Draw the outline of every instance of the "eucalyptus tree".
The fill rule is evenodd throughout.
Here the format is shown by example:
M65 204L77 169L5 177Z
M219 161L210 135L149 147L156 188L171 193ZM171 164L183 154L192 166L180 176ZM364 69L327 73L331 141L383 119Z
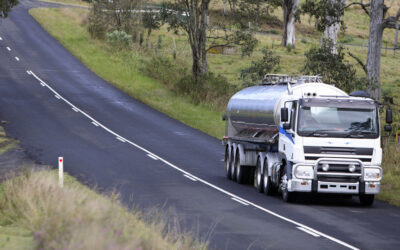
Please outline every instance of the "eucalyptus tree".
M19 3L18 0L0 0L0 18L7 18L9 13L13 7Z

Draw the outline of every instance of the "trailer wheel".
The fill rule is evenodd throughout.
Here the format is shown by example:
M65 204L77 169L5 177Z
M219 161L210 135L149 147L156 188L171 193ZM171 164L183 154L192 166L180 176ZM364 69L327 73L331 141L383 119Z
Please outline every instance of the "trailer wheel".
M359 196L360 202L363 206L371 206L373 204L374 200L374 195L373 195L364 194Z
M263 190L266 195L270 196L274 194L275 193L275 189L272 182L271 183L271 178L268 174L268 167L267 158L265 158L264 163L263 180Z
M241 166L240 161L240 153L241 152L237 151L235 159L235 163L236 181L237 183L242 184L246 181L245 175L246 170L245 172L244 166Z
M258 157L255 171L254 178L254 185L256 188L258 192L262 193L263 191L263 178L261 166L261 161L260 157Z
M226 176L228 179L232 179L231 173L232 169L231 171L232 166L231 155L230 156L229 146L227 145L225 149L225 153L224 162L225 166Z
M230 168L231 172L230 176L231 174L231 179L234 181L236 181L236 164L234 151L234 147L231 147L230 160L231 163Z

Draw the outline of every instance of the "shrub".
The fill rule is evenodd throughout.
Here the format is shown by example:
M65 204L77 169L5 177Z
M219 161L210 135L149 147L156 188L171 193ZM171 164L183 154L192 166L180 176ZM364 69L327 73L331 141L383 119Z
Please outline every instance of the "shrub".
M256 82L262 80L265 75L266 74L275 72L279 70L280 58L280 57L275 55L274 52L266 47L265 46L262 50L263 57L261 59L254 61L251 62L251 66L242 70L241 72L240 79L244 81L244 85L248 86L252 85Z
M109 43L115 46L122 47L126 47L132 44L132 35L129 35L123 31L120 31L116 30L111 33L107 33L107 39Z

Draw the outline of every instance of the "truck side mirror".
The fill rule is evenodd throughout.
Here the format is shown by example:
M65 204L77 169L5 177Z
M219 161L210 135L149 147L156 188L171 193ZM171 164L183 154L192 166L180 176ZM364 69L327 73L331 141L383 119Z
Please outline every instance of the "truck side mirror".
M280 113L281 117L281 122L287 122L288 120L288 109L287 107L283 107L282 109L281 107L281 115Z
M392 126L390 125L385 125L384 127L384 131L389 132L393 131L392 130Z
M387 124L391 124L393 120L392 119L392 110L389 108L387 108L386 111L386 122Z

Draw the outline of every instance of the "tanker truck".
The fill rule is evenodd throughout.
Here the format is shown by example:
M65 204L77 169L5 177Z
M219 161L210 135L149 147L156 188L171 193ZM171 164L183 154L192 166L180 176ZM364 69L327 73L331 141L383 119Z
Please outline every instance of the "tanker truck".
M258 191L270 195L281 194L284 201L294 202L300 193L342 194L348 196L358 196L362 205L373 205L374 195L380 192L382 150L380 139L380 120L379 115L383 105L374 100L365 91L356 91L349 94L332 85L324 84L320 76L292 76L267 74L259 85L246 88L233 95L228 103L226 112L222 119L226 121L226 130L222 142L225 149L224 166L227 178L241 184L252 183ZM389 106L386 110L386 120L385 131L392 131L392 112Z

